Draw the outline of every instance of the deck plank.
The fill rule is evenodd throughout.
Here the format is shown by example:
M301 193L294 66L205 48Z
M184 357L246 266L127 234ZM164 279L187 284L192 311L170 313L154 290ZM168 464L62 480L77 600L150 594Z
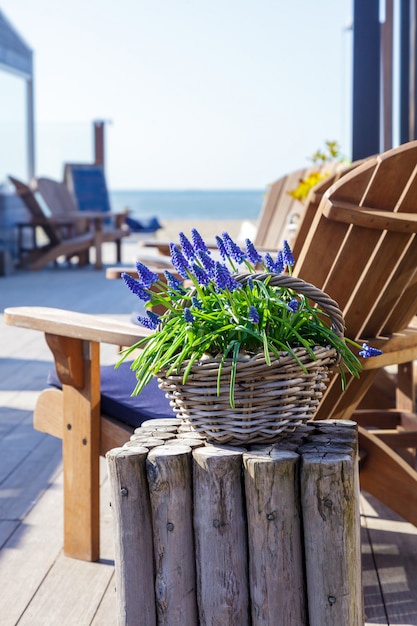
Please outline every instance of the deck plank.
M103 597L113 577L114 570L113 553L113 545L108 497L108 485L106 480L102 486L101 519L102 523L101 530L102 535L101 546L102 557L99 562L86 562L66 557L61 551L57 557L42 583L40 588L26 609L18 626L42 626L69 625L86 626L91 624L95 618ZM110 623L115 624L115 603L109 616Z
M393 512L368 494L367 499L368 513L366 519L366 526L381 587L389 624L413 624L417 622L417 528L403 520Z

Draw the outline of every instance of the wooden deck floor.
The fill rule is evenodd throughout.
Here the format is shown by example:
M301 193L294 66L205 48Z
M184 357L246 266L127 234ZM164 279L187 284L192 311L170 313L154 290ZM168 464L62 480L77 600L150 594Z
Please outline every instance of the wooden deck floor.
M0 625L5 626L82 626L86 625L105 626L116 625L112 532L106 471L104 460L102 466L102 560L97 563L87 563L67 558L62 551L62 474L60 441L32 429L32 411L38 392L44 387L46 376L51 364L51 357L42 334L8 327L0 319ZM362 495L362 533L363 583L367 624L417 625L417 529L399 518L367 495ZM54 306L126 319L137 303L120 281L107 281L102 273L89 269L60 269L0 277L0 312L7 306L30 305ZM102 351L102 360L106 363L114 362L117 357L113 346L106 346Z

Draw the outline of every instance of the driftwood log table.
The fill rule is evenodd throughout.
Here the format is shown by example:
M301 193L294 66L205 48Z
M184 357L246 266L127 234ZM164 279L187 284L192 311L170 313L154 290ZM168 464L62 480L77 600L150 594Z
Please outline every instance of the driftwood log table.
M363 624L359 504L359 486L356 424L348 421L309 422L279 443L241 447L212 445L177 426L178 420L151 420L143 425L123 447L111 450L107 455L115 530L115 559L118 624L131 626L165 624L183 626L212 625L255 626L358 626Z

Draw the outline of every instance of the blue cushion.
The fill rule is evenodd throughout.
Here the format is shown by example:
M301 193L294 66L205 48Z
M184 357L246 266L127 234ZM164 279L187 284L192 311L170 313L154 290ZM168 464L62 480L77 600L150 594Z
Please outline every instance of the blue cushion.
M131 394L136 384L136 375L130 368L130 362L124 362L116 370L113 365L101 367L101 409L102 413L125 423L134 428L138 427L147 419L173 418L175 415L164 392L160 390L156 378L152 379L139 396L132 397ZM61 388L61 385L54 370L48 374L48 384Z
M125 216L125 222L126 224L132 232L152 233L158 230L162 227L157 218L156 217L144 218L139 220L128 216Z

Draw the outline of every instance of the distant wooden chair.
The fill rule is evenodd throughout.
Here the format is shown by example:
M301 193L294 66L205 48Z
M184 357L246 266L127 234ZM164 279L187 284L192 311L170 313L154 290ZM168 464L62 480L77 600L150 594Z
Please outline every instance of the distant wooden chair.
M88 253L90 248L99 245L92 232L79 232L73 219L62 216L56 218L46 215L30 187L16 178L9 176L16 189L16 193L20 196L29 213L28 222L21 222L17 224L18 232L18 243L19 267L26 267L32 270L38 270L52 262L56 262L58 258L64 257L68 260L74 257L78 257L80 266L88 263ZM38 242L37 233L38 229L42 230L44 235L43 241ZM26 231L29 231L30 239L30 247L24 243Z
M369 338L370 344L383 349L383 355L365 361L362 378L349 380L346 392L342 393L337 375L319 406L318 417L354 418L359 420L361 452L361 486L412 523L417 525L417 472L396 451L417 447L417 416L409 410L357 413L355 409L379 370L389 365L399 366L398 389L401 409L414 407L413 392L407 372L417 355L417 329L409 328L417 307L417 141L365 161L341 178L324 195L303 246L294 273L325 290L339 302L346 317L348 336L355 339ZM9 324L44 332L55 359L56 370L63 389L49 388L40 394L34 414L35 428L63 439L65 516L64 541L66 554L95 561L98 557L99 520L98 500L99 496L98 459L107 449L119 446L143 417L134 418L144 403L153 417L169 416L167 405L157 408L162 393L154 386L147 398L137 397L127 419L127 409L119 413L114 399L124 381L132 389L134 380L127 364L125 369L108 372L100 369L99 342L129 345L147 333L145 329L61 310L26 307L5 309L5 321ZM129 392L125 390L122 399L126 405L129 401ZM104 382L109 386L104 394ZM100 388L100 372L103 384Z
M121 241L130 234L130 230L125 224L125 214L99 211L93 209L80 211L68 187L63 183L44 177L33 179L31 186L32 190L39 192L51 213L56 218L75 221L75 227L78 233L93 232L97 245L96 249L99 256L96 260L96 266L102 268L101 250L104 242L114 242L116 249L116 262L121 263Z
M326 189L345 172L348 167L335 161L323 164L299 169L282 176L269 186L258 218L255 226L243 222L241 232L237 238L238 243L243 243L248 230L253 230L255 235L249 236L258 250L263 251L278 251L285 239L292 245L297 237L299 228L305 219L306 225L317 208L322 195ZM145 240L139 243L138 260L151 264L156 267L170 266L169 249L169 242L158 240ZM325 178L312 188L307 198L302 201L292 196L290 192L297 188L300 181L308 177L313 172L318 172L325 174ZM115 268L108 271L109 278L115 278L121 273ZM156 250L157 254L149 253L148 247Z
M312 210L317 208L323 192L340 177L346 170L347 166L337 162L330 162L322 165L316 165L294 171L280 178L269 186L262 209L257 222L256 235L254 239L255 246L259 249L276 251L281 248L284 240L287 240L292 247L298 234L299 228L309 207L311 214ZM299 182L307 178L312 172L319 172L326 176L312 188L305 200L298 200L289 193L298 187Z
M96 211L110 214L111 210L110 196L103 167L97 164L81 163L66 163L64 167L64 181L71 193L75 201L77 208L81 211ZM130 211L127 207L124 213L125 217L125 221L132 233L138 233L151 234L157 232L162 227L157 217L153 216L148 218L130 215Z

